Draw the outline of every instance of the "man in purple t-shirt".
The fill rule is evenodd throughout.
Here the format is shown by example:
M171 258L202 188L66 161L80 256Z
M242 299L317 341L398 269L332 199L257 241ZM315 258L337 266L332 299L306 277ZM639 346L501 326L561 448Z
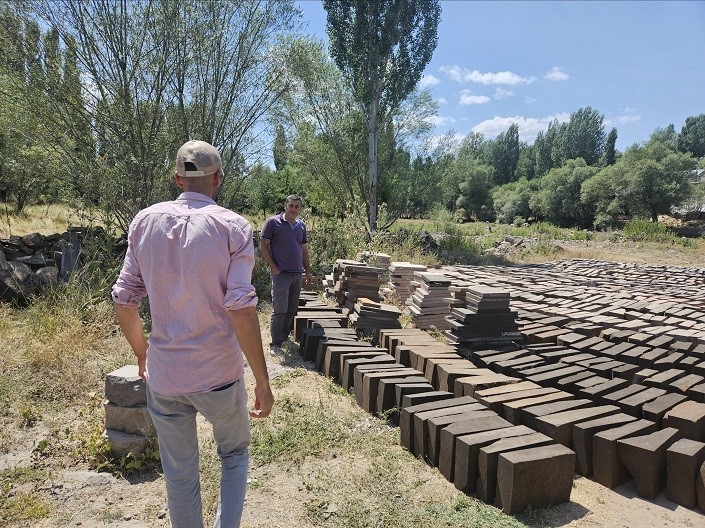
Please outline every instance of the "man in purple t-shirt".
M283 213L267 218L261 233L260 251L271 271L272 283L272 305L273 309L270 324L271 341L270 350L272 355L280 354L282 344L287 340L298 306L302 280L302 272L306 272L306 282L311 284L312 278L310 270L307 242L307 232L304 223L298 218L303 201L298 195L291 195L286 198Z

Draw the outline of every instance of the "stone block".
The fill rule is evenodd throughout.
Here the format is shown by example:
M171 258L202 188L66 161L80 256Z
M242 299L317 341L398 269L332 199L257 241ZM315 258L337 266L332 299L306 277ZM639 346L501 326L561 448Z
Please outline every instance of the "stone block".
M339 379L341 387L345 390L348 390L354 386L354 377L356 368L361 367L361 371L366 370L382 370L392 368L398 369L400 366L391 355L385 354L371 358L354 358L346 361L340 374Z
M446 477L450 482L454 482L455 456L455 439L459 436L512 427L511 424L497 415L494 414L487 417L481 418L477 418L455 422L440 430L440 442L438 448L438 461L437 466L442 475Z
M149 439L143 435L127 433L110 429L106 429L103 434L104 438L108 441L111 449L111 455L115 458L119 458L127 456L128 454L137 455L144 453L149 443Z
M478 455L478 477L476 487L476 493L478 498L488 503L494 501L497 487L498 471L498 459L500 454L512 451L520 450L534 447L551 445L555 443L548 437L540 433L533 433L528 435L501 439L480 449ZM569 470L572 476L573 469L572 466Z
M575 399L572 394L561 391L551 393L530 398L519 399L502 403L502 415L514 425L521 425L522 409L533 406L559 401Z
M438 467L440 448L440 436L443 429L453 423L463 421L471 421L488 418L494 420L498 423L501 418L491 411L478 409L468 411L461 414L431 418L426 421L427 425L428 435L422 440L426 444L421 446L419 453L428 463L434 467Z
M453 475L453 482L456 488L466 493L475 492L478 476L478 455L481 448L495 442L500 439L532 434L536 432L523 425L509 427L459 436L455 438L455 465Z
M647 420L638 420L619 427L603 431L593 436L593 477L595 481L608 488L612 489L630 480L633 476L619 458L617 451L617 440L653 433L657 429L654 422Z
M499 386L515 384L521 381L517 378L508 376L501 374L492 373L492 374L485 375L461 377L455 380L453 391L456 397L465 395L473 397L476 391Z
M342 354L354 352L366 352L368 355L360 357L374 357L386 353L386 350L380 347L344 346L328 346L325 351L325 355L322 370L322 374L337 381L341 370L341 365L340 358Z
M410 451L414 454L423 458L425 457L426 448L428 444L428 420L435 418L445 417L453 415L458 415L472 411L477 411L484 410L482 406L476 402L460 405L453 405L414 413L411 420L410 429L412 432Z
M500 454L498 459L496 496L497 506L510 515L522 512L529 508L543 508L569 502L573 481L573 468L575 464L575 454L567 447L556 445L549 445Z
M663 427L672 427L680 430L685 438L698 441L705 441L705 404L691 401L685 401L675 406L666 413L663 419Z
M705 513L705 463L703 463L700 468L696 476L696 494L698 507L701 511L701 512Z
M377 394L380 379L389 378L408 377L418 375L418 371L396 364L400 367L396 369L389 369L377 372L359 371L355 373L354 389L357 403L367 412L374 412L377 401Z
M642 414L644 418L655 422L659 428L661 427L662 419L669 410L687 399L682 395L674 393L668 393L649 402L645 403L642 407Z
M130 407L146 405L146 383L138 374L138 369L137 365L127 365L111 372L106 375L105 380L105 397L111 402L122 407Z
M105 421L106 429L141 435L149 437L155 437L156 433L153 422L146 405L130 407L123 407L106 400L104 403Z
M701 467L705 462L705 443L687 439L680 439L667 449L667 475L666 480L667 498L675 503L692 509L697 505L696 486L696 477Z
M413 449L413 418L416 413L470 404L471 403L477 403L475 399L469 397L453 398L450 394L450 398L440 399L411 406L408 405L403 407L400 412L399 424L400 430L400 439L401 445L411 452Z
M666 390L656 387L652 387L623 399L617 402L617 405L625 412L633 416L638 417L642 417L642 409L643 405L652 401L661 396L666 395Z
M666 459L667 449L680 438L681 433L676 428L666 428L650 434L617 440L617 449L619 458L636 480L637 490L637 495L651 500L655 499L666 486Z
M536 430L545 434L566 447L572 448L573 425L579 423L592 420L598 418L619 413L619 408L611 405L604 405L560 412L549 415L535 418Z
M593 438L595 434L605 430L615 428L636 420L634 417L623 413L620 413L579 423L573 425L573 449L576 454L576 473L586 476L592 475L593 450Z
M405 395L402 398L402 409L406 407L413 406L429 402L433 402L439 400L453 399L454 397L453 393L442 391L432 391Z
M423 376L418 375L414 376L409 376L386 378L379 379L377 393L377 399L374 411L379 414L381 414L389 410L399 406L395 397L395 389L398 384L404 384L423 385L427 387L431 387L429 390L434 390Z
M521 423L536 430L536 418L560 412L571 410L584 408L592 405L592 401L585 399L572 399L570 400L563 400L542 404L521 409Z
M578 391L578 395L582 398L587 398L593 401L599 402L602 396L608 393L616 391L625 387L630 384L626 379L614 378L608 381L589 387L582 388Z

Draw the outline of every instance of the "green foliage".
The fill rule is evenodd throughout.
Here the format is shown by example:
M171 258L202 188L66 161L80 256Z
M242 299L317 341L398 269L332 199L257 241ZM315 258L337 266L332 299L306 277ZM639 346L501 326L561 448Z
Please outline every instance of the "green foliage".
M543 219L563 227L591 227L594 217L594 209L591 204L581 202L581 185L599 171L596 167L588 167L583 159L568 160L564 166L552 170L544 177L540 181L538 192L530 199L529 206Z
M685 124L682 128L677 140L677 146L679 151L683 153L689 153L696 158L700 158L705 157L705 113L695 116L686 118Z
M492 165L495 185L502 185L515 180L515 175L520 155L519 131L517 123L512 123L507 131L500 133L492 144L491 154L492 158Z
M498 221L502 223L511 223L520 224L530 220L528 219L535 215L529 204L531 198L537 191L540 185L540 179L530 180L523 178L518 181L501 186L494 189L492 195L494 210Z
M491 167L484 165L471 165L465 169L465 179L459 185L460 195L456 201L456 207L465 209L469 217L475 220L486 221L494 219L494 213L491 194L493 179L493 173Z
M352 3L345 0L324 0L323 4L327 14L327 30L330 41L330 53L346 79L354 98L365 118L369 139L369 227L371 232L377 231L378 188L379 184L377 158L381 127L388 124L392 115L405 99L412 93L432 55L437 43L437 30L440 19L440 3L436 0L390 0Z
M623 233L624 237L632 241L643 242L675 243L679 238L673 234L673 232L664 225L657 222L653 222L645 220L633 219L626 223L623 229Z

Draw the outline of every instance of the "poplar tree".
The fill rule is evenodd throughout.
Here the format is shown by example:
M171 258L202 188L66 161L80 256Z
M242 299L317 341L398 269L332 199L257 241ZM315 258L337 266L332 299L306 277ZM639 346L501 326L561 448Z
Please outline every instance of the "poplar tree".
M372 2L365 0L324 0L323 4L327 14L327 30L330 40L330 53L350 86L367 124L369 171L369 228L371 232L377 231L378 165L377 153L380 130L389 117L413 91L432 55L437 44L437 31L441 10L439 0L380 0Z

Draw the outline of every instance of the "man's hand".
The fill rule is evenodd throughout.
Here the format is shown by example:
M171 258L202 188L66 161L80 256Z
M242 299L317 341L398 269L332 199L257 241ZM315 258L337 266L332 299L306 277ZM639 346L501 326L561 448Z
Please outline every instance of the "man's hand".
M270 413L274 403L274 398L269 383L259 383L255 385L255 398L254 409L248 413L251 418L266 418Z
M313 283L313 277L311 272L307 270L305 273L305 283L310 285L311 284Z

